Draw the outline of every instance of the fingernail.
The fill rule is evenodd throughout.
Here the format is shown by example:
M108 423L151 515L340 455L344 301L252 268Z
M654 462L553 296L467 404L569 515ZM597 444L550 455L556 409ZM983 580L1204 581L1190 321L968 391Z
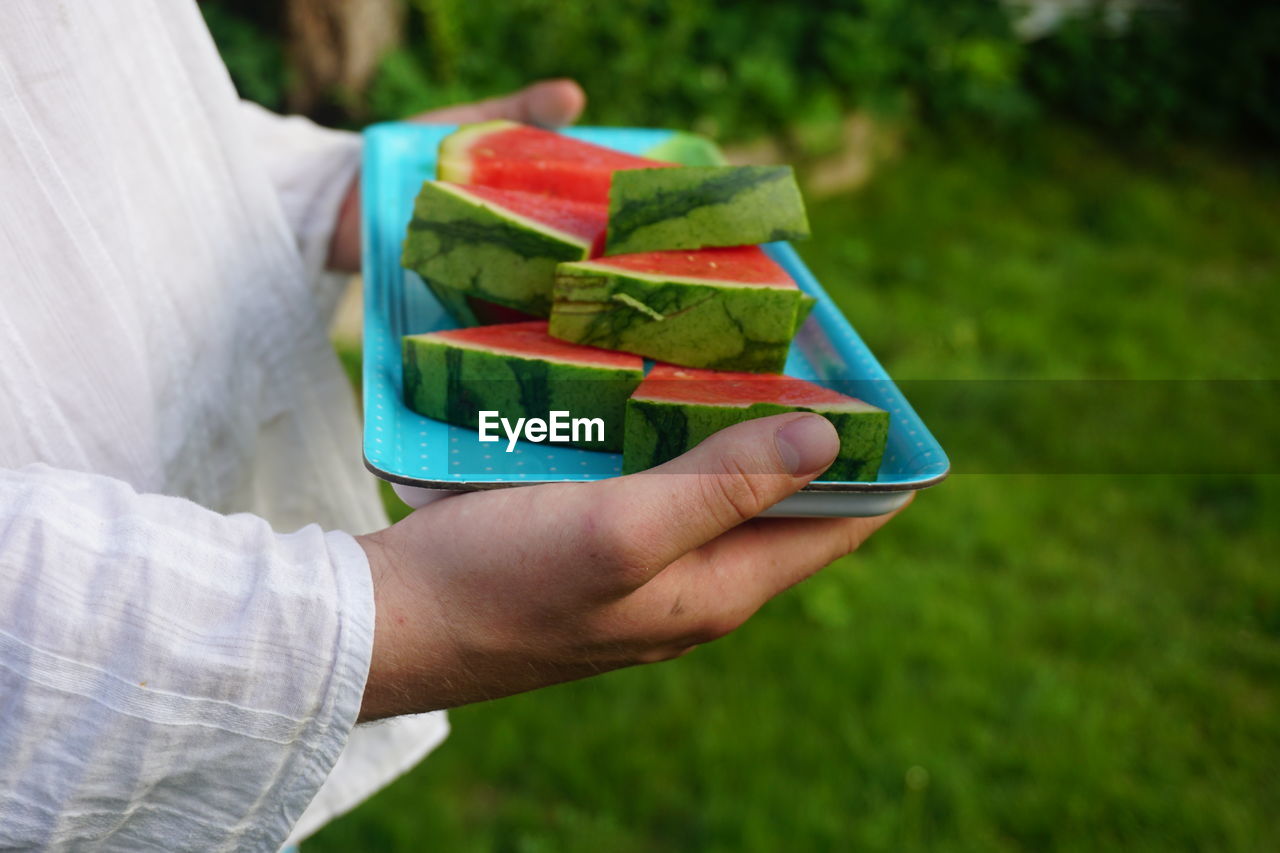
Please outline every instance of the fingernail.
M826 468L835 458L839 450L839 438L833 425L820 415L813 414L800 417L790 421L779 429L775 435L775 440L779 454L787 471L793 475L805 474Z

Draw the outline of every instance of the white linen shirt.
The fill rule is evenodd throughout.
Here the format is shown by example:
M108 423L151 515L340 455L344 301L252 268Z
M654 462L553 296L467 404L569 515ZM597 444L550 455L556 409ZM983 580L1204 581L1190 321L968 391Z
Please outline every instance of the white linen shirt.
M194 3L184 0L8 0L0 5L0 605L0 849L271 850L309 834L414 764L446 735L442 713L354 728L370 661L374 612L368 563L352 535L386 524L371 479L361 466L356 407L325 334L338 287L321 271L335 214L357 167L359 139L240 103Z

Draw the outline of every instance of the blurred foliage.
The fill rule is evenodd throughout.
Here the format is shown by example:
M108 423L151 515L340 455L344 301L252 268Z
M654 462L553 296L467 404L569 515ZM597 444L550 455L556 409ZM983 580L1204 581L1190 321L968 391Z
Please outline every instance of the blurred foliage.
M514 87L532 77L571 76L582 81L590 96L593 122L692 127L714 136L733 137L776 131L798 118L836 114L863 104L895 112L907 110L922 93L942 111L1014 112L1026 106L1015 87L1016 52L1002 9L992 3L906 4L876 0L858 5L820 0L804 7L754 0L727 4L693 0L620 0L603 15L597 3L514 0L504 5L500 24L483 4L452 3L448 14L466 43L451 83L464 82L492 92Z
M1109 130L1132 132L1159 139L1181 132L1275 143L1280 140L1280 4L1264 0L1187 0L1161 5L1133 17L1129 31L1111 35L1101 18L1087 17L1071 21L1053 36L1036 45L1025 68L1026 87L1044 103Z
M206 22L241 96L274 109L280 109L284 106L289 77L283 40L280 31L278 4L256 4L234 0L215 0L200 5Z
M992 0L957 0L944 4L887 0L812 0L800 6L763 0L620 0L605 7L582 0L506 0L500 5L443 0L408 0L404 43L387 54L369 91L347 99L346 124L393 118L464 99L495 95L541 77L570 76L580 80L590 95L589 123L687 127L727 140L777 133L798 122L820 122L857 108L937 125L959 122L1005 127L1025 125L1048 111L1067 111L1080 120L1146 140L1188 132L1259 141L1280 141L1280 5L1262 0L1191 0L1138 6L1121 33L1099 16L1074 17L1049 36L1025 44L1015 37L1006 5ZM276 108L284 101L279 3L209 0L201 5L242 93Z

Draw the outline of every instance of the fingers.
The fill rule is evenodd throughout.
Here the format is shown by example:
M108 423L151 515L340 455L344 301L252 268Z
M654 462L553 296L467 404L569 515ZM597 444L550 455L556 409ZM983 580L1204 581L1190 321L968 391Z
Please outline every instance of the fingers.
M666 622L663 630L673 648L682 648L713 640L738 627L768 600L854 550L904 508L872 518L820 519L756 519L735 529L666 569L633 595L631 604Z
M723 430L676 459L645 472L601 482L588 487L591 512L597 529L607 524L610 551L625 554L632 569L625 581L638 587L671 562L732 529L800 489L829 466L839 450L839 440L833 425L820 415L796 413L751 420Z
M538 82L511 94L474 103L452 106L415 116L412 120L427 123L467 123L498 119L507 119L552 128L568 125L576 121L586 106L586 94L574 80L557 79Z
M910 504L910 499L907 504L889 513L875 517L843 518L757 519L730 532L706 547L702 563L761 603L805 579L834 561L856 550L876 532ZM695 560L689 567L677 566L678 572L691 573L699 570Z
M586 94L576 81L564 79L537 82L516 94L518 100L517 111L524 115L515 119L549 128L556 128L574 123L585 109Z

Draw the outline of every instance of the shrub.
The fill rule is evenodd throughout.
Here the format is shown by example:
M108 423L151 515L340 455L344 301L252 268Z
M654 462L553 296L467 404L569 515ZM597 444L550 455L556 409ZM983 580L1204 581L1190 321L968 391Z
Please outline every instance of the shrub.
M1162 139L1180 133L1280 141L1280 6L1263 0L1154 0L1134 7L1120 32L1096 14L1073 18L1047 37L1023 44L1012 30L1007 4L988 0L956 0L943 4L881 0L811 0L801 5L758 0L617 0L606 7L583 0L505 0L501 5L453 0L406 0L407 24L403 44L384 57L377 76L363 97L340 97L348 123L387 119L458 100L498 94L537 77L570 76L580 80L590 95L588 120L596 123L691 127L728 140L775 132L792 124L861 109L940 124L961 123L1005 127L1026 123L1047 110L1069 113L1081 121L1142 138ZM277 12L272 5L235 0L210 0L202 5L242 93L277 106L286 86Z

